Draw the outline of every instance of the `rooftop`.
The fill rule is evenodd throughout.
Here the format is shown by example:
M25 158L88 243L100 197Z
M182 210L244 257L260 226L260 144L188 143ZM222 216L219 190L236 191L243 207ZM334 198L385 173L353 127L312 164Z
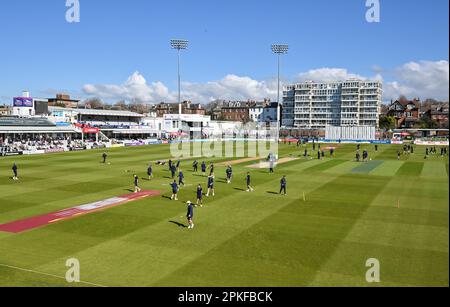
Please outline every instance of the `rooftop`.
M144 115L128 111L113 110L109 110L87 109L74 109L70 108L54 107L49 107L49 111L54 112L71 112L83 115L87 115L108 116L129 117L145 117Z

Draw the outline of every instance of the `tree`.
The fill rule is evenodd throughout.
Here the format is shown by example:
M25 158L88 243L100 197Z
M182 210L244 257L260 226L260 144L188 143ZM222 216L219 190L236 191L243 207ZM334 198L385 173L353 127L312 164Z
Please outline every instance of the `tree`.
M86 108L97 109L104 109L104 104L102 100L98 98L91 98L84 101L84 104Z
M436 121L427 116L423 116L415 126L415 128L424 129L439 129L440 127L439 123Z
M145 104L139 103L133 102L135 103L130 104L129 106L129 110L136 113L142 114L149 113L149 106Z
M395 117L391 116L381 116L380 119L380 128L383 129L388 130L395 129L396 124L396 120Z
M113 109L120 110L128 110L129 108L127 104L126 105L125 101L121 100L121 101L116 102L113 107L115 108Z

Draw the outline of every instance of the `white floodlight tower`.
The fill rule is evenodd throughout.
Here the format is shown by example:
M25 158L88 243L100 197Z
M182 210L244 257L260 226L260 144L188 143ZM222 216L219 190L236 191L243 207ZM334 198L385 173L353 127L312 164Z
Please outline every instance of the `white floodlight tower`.
M280 129L281 125L281 115L280 88L280 61L281 55L286 54L288 53L289 47L287 44L273 44L272 47L272 52L277 55L278 59L278 82L277 101L278 105L277 110L277 115L278 129Z
M181 84L180 65L180 51L182 50L186 50L188 47L189 42L186 40L177 39L173 39L169 42L171 43L171 48L177 50L178 58L178 96L179 112L180 116L182 112L181 97Z

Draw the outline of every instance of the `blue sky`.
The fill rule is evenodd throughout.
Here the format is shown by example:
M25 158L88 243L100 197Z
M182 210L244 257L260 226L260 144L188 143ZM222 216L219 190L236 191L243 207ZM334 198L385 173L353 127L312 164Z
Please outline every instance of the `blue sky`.
M448 53L449 39L448 0L381 0L381 23L367 23L365 0L208 0L79 0L81 7L81 23L67 24L65 0L0 0L0 102L9 102L10 97L18 95L24 89L30 90L34 96L50 96L57 91L66 91L79 98L99 96L110 102L121 99L154 102L162 100L173 100L176 89L176 54L169 47L170 38L185 38L191 41L190 48L182 57L184 97L204 102L214 98L259 98L273 95L277 61L270 51L270 43L281 42L290 44L290 52L283 60L283 78L287 83L312 77L326 79L331 75L338 79L347 75L384 79L387 99L399 94L427 96L448 99ZM438 86L432 85L437 77Z

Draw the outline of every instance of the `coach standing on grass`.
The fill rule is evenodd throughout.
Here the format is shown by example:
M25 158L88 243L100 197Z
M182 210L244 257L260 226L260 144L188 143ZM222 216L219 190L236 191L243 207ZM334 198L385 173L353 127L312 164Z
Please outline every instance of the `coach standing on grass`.
M280 193L281 195L284 191L284 195L287 195L287 183L286 176L282 176L284 177L282 178L280 183L281 187L280 189Z
M153 177L153 171L152 164L150 164L147 170L148 180L151 180Z
M176 181L175 179L171 185L172 189L172 195L171 200L173 200L177 201L178 199L178 186Z
M194 213L194 207L192 203L193 202L188 201L187 204L188 206L187 211L187 215L188 225L189 223L188 229L193 229L195 225L194 225L193 221Z
M139 186L139 177L136 175L134 175L134 184L135 188L134 193L142 192L141 191L141 190Z
M245 191L249 192L253 192L254 190L252 186L251 185L251 176L249 172L248 171L246 178L247 190Z
M19 180L18 177L18 168L15 162L14 163L12 168L13 174L13 180L15 181Z

